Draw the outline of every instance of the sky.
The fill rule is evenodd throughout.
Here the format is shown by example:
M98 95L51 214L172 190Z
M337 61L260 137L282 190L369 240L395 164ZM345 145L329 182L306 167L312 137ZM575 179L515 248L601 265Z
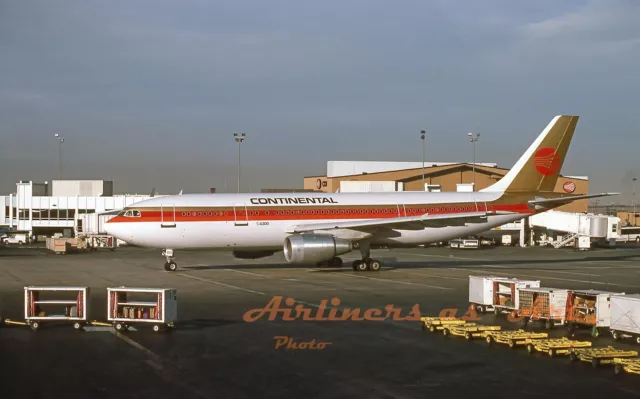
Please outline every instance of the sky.
M471 162L474 154L466 132L481 132L476 148L476 160L510 168L555 114L572 114L581 116L562 173L590 177L590 192L616 191L631 199L631 178L640 175L640 23L640 2L634 0L530 1L498 0L302 1L111 0L0 0L0 195L14 191L16 180L49 181L58 177L59 144L53 134L62 134L62 178L112 180L116 192L161 193L237 190L238 147L232 132L247 132L241 147L241 191L257 191L261 188L302 188L304 176L325 174L327 160L421 161L420 129L427 129L426 160L446 162Z

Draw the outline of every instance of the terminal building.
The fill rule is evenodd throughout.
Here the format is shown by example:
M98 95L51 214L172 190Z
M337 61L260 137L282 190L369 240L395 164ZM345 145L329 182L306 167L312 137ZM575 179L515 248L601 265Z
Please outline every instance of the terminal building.
M54 180L50 183L18 182L16 186L16 192L6 196L0 196L0 203L5 205L0 208L0 227L28 231L33 235L43 235L50 236L55 233L72 231L80 214L99 213L113 210L117 210L150 197L150 195L113 195L113 182L98 180Z

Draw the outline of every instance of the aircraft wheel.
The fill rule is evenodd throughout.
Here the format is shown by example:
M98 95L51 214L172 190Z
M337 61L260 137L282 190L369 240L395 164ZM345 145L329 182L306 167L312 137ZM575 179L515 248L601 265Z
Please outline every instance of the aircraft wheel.
M370 259L365 263L367 264L367 268L369 271L373 271L375 272L380 271L382 265L381 262L375 259Z
M175 262L171 261L172 262L167 262L164 267L166 271L172 271L172 272L177 270L177 265Z
M356 260L355 262L354 260L353 267L354 271L356 271L363 272L367 270L367 263L363 260Z

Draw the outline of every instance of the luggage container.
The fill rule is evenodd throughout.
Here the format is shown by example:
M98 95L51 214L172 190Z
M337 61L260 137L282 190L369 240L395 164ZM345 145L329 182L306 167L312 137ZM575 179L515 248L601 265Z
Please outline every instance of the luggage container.
M505 311L510 312L517 311L519 308L519 290L522 288L536 288L540 287L540 280L521 280L513 278L514 279L502 280L497 280L493 282L493 301L494 313L497 315Z
M469 302L471 306L473 306L478 313L484 313L488 311L494 310L493 305L494 282L499 280L504 281L508 281L509 279L505 277L487 276L473 276L469 275Z
M582 329L589 328L593 337L597 337L604 331L609 329L611 320L610 300L612 295L624 295L624 293L619 293L596 290L569 290L567 297L566 314L565 318L569 334L573 335L575 329L580 328Z
M72 323L74 329L81 330L88 320L88 307L89 287L78 287L26 286L24 290L25 309L24 310L26 324L28 325L35 331L39 329L42 322L67 322ZM44 294L50 294L57 297L67 294L65 299L59 298L43 299Z
M568 289L562 289L543 287L531 287L529 288L520 288L518 296L519 298L519 309L518 316L524 316L525 325L529 321L540 321L544 322L546 330L558 325L563 325L565 321L567 299L568 293Z
M107 320L113 324L114 328L118 331L127 331L132 324L151 324L154 332L164 331L168 328L174 328L174 323L177 319L177 290L172 288L141 288L120 287L116 288L108 288ZM139 298L147 299L141 301Z
M634 339L640 345L640 294L630 294L628 295L611 295L610 300L610 329L614 339L618 340L624 337L629 337Z

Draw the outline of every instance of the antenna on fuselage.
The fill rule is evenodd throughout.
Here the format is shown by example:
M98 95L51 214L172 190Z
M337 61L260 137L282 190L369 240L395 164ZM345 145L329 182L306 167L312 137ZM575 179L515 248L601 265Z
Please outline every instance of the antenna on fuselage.
M179 190L181 191L177 194L179 195L182 195L183 194L183 190Z

